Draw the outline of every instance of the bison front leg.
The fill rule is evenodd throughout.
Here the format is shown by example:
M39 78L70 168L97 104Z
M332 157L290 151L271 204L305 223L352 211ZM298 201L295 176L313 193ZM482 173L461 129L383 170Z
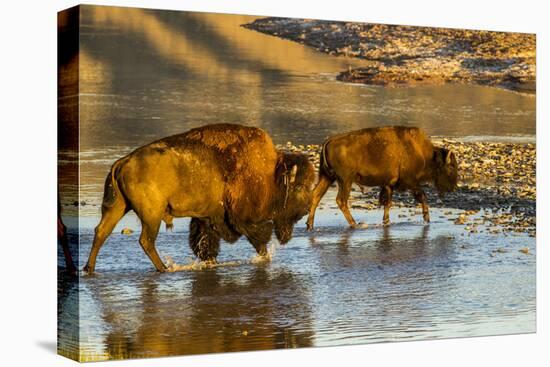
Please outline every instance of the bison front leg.
M270 222L266 222L268 223L256 224L246 227L246 236L249 241L254 247L259 256L267 256L267 245L270 241L273 230L273 224Z
M197 218L192 218L190 224L189 244L194 254L202 261L215 262L219 252L220 240L220 235L212 227L208 220L204 220Z
M313 230L314 218L316 209L323 196L324 196L333 181L324 174L320 172L319 177L319 181L313 192L313 196L311 205L309 211L307 222L307 230L309 231Z
M412 192L416 201L422 205L422 208L423 218L426 223L430 223L429 208L427 204L427 197L423 190L421 189L417 189Z
M384 186L381 190L379 197L379 203L384 206L383 223L383 225L389 225L390 221L389 215L389 211L391 207L392 200L393 190L390 186Z
M352 182L353 181L345 179L347 180L338 180L338 192L336 200L337 204L344 215L347 221L351 227L355 227L358 225L353 218L349 209L348 202L350 194Z

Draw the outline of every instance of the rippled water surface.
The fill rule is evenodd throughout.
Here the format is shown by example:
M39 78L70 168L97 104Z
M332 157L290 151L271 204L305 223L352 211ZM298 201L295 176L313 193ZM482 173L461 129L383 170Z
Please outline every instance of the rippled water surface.
M139 231L129 236L119 234L124 225L138 229L137 219L130 216L119 225L99 254L96 277L81 277L79 299L81 327L79 344L83 359L124 358L231 351L316 346L531 332L535 332L535 240L522 235L507 238L486 234L468 236L462 227L449 224L440 210L432 210L433 222L428 226L421 224L421 214L405 219L397 218L405 209L395 209L392 213L393 224L386 228L378 226L382 211L354 212L359 219L372 224L371 228L351 231L345 228L345 219L334 209L325 209L317 218L317 230L312 234L306 233L303 223L298 226L293 240L287 246L275 246L271 261L258 261L251 245L243 239L232 245L222 244L218 268L202 269L198 266L175 273L157 274L138 244ZM175 232L162 232L156 243L162 257L170 256L176 263L192 265L194 260L187 244L187 220L177 220ZM80 267L85 264L93 236L91 227L82 232ZM61 309L75 299L75 287L61 298ZM526 246L530 247L530 256L518 251ZM61 340L69 347L71 340Z
M61 350L68 354L78 346L85 360L329 345L527 332L535 332L535 240L521 234L507 237L482 233L470 235L443 215L446 209L432 209L432 224L423 226L420 215L399 217L409 211L393 208L390 228L379 227L382 211L353 210L356 218L372 224L371 228L349 231L341 214L327 205L317 213L317 230L313 234L305 233L303 221L297 226L293 240L283 248L274 244L272 261L258 261L251 245L242 239L234 245L222 244L219 267L157 274L138 244L139 222L130 212L117 227L99 254L96 277L81 277L78 283L60 276ZM257 125L268 131L276 143L318 144L329 134L368 126L403 124L422 126L432 135L478 140L489 139L533 140L535 132L535 97L492 88L467 85L421 86L410 88L386 88L345 84L333 80L336 73L363 62L318 53L301 45L240 28L255 17L183 13L121 8L83 7L81 15L80 94L80 197L61 197L67 224L74 225L75 200L80 201L80 236L71 228L74 247L80 240L80 267L85 264L99 216L104 177L113 161L146 142L208 123L225 122ZM160 253L181 265L194 263L187 242L187 219L178 219L173 233L161 231L156 245ZM65 333L78 316L81 324L79 336ZM74 164L75 156L64 152L60 156L64 165ZM119 234L124 226L136 230L131 236ZM334 205L332 189L322 202ZM60 186L69 185L71 177L61 177ZM518 252L527 246L529 255Z

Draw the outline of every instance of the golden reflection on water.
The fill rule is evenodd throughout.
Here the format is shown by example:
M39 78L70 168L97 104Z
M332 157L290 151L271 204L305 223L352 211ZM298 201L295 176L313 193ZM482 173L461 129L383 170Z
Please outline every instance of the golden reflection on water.
M121 287L100 279L89 281L87 287L91 293L92 303L98 304L101 320L107 326L97 331L101 334L101 345L90 343L88 350L84 341L82 357L92 359L118 359L213 353L232 351L261 350L313 346L313 329L308 295L310 291L300 280L288 271L274 272L265 265L242 270L239 274L223 273L216 271L195 271L168 279L154 274L143 274L116 280L125 285Z
M239 82L253 82L255 77L252 73L228 67L225 63L221 62L202 43L197 42L160 21L155 14L142 9L132 8L104 7L92 7L93 22L98 26L115 26L122 31L136 35L140 35L145 38L149 45L153 47L158 56L162 57L174 63L183 65L191 69L197 68L196 59L205 60L202 66L210 77L225 79L231 78ZM191 54L194 58L188 58Z
M114 7L84 6L82 10L81 59L81 146L84 151L100 146L127 145L136 146L167 135L181 132L206 123L226 122L253 125L265 128L278 143L290 138L297 143L318 143L330 134L369 126L399 124L423 126L430 134L447 135L498 135L499 131L523 133L534 133L534 99L495 89L476 86L425 86L414 88L394 88L364 87L337 82L333 79L337 72L363 64L363 60L327 55L296 43L246 29L240 26L257 18L252 16L160 11Z

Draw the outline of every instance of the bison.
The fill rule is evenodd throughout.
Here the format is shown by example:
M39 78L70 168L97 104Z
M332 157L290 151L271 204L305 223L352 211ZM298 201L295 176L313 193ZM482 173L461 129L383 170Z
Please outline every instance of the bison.
M318 183L314 191L307 223L307 230L313 229L315 211L321 199L335 180L338 184L337 204L351 227L357 226L349 210L348 201L352 183L362 186L379 186L381 190L379 197L379 204L384 206L383 224L389 224L389 213L393 190L410 190L417 202L421 203L424 221L429 223L429 212L425 194L421 187L422 183L433 182L440 195L455 189L457 184L457 161L454 153L444 148L434 146L423 130L416 128L396 126L392 127L369 128L329 137L322 146Z
M87 264L83 270L89 274L94 272L97 255L102 245L117 223L128 211L133 210L140 219L142 227L139 243L158 271L163 273L166 269L155 248L155 242L162 220L170 227L173 217L191 217L189 243L195 255L203 261L215 261L219 251L220 239L233 243L244 234L261 256L267 254L267 245L274 230L279 241L284 244L291 239L294 224L306 214L310 205L315 172L306 155L277 152L269 135L259 128L228 124L215 124L192 129L185 133L161 139L137 149L113 164L105 182L101 221L96 228L93 243Z

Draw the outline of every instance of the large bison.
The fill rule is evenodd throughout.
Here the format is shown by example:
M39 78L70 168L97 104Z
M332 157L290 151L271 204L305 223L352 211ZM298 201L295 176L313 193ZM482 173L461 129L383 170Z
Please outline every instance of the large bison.
M193 129L185 133L165 138L139 148L114 163L106 179L102 207L102 218L96 229L91 251L84 271L93 274L97 255L102 245L117 223L129 210L133 210L141 220L142 228L139 243L158 271L167 270L154 247L161 220L171 224L173 217L191 217L189 241L193 252L202 260L214 262L218 254L220 238L232 243L244 234L261 256L267 253L266 246L274 230L279 241L286 244L291 238L294 224L306 214L311 201L311 191L315 176L313 167L305 155L279 152L266 132L258 128L227 124L216 124Z
M455 189L457 184L457 161L454 153L444 148L434 147L425 132L418 128L396 126L394 127L368 128L331 137L325 141L322 147L319 180L314 192L307 222L308 231L313 229L315 211L320 201L332 183L336 180L338 184L337 204L351 227L355 227L356 223L349 210L348 203L352 183L364 186L379 186L381 190L379 198L380 205L384 206L383 223L389 224L389 213L393 190L410 190L417 201L421 203L424 221L429 223L429 213L425 194L421 187L422 183L433 182L440 195Z

